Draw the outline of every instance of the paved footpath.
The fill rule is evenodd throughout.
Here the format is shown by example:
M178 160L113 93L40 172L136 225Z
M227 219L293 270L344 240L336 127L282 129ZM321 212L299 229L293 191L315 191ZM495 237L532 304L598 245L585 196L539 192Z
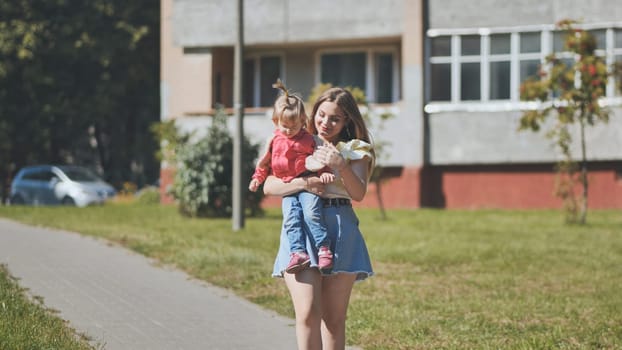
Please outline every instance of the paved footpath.
M154 265L153 261L129 250L71 232L28 226L0 218L0 264L6 264L11 274L19 279L19 284L29 289L31 295L43 296L46 306L60 311L60 317L69 321L72 327L92 338L96 347L103 345L104 350L239 349L296 349L293 321L261 308L224 290L196 280L177 270Z

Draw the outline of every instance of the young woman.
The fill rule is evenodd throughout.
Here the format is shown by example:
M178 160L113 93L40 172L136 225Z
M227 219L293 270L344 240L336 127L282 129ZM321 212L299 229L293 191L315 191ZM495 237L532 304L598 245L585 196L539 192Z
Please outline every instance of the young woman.
M374 154L370 144L369 133L353 96L344 88L331 88L319 97L314 105L308 131L315 135L319 146L313 157L326 166L330 167L335 175L335 181L326 185L317 177L295 178L287 184L274 176L269 176L264 185L265 194L283 196L302 191L316 193L322 197L323 205L322 211L334 255L332 270L327 274L317 269L318 263L311 253L311 268L292 274L285 272L289 259L289 253L287 236L282 229L279 251L275 261L273 275L284 278L292 299L296 316L296 332L299 349L312 350L344 349L346 316L351 292L355 281L365 279L373 274L367 248L358 226L358 220L351 206L351 200L359 201L364 198L374 161ZM314 249L313 245L307 240L307 249Z

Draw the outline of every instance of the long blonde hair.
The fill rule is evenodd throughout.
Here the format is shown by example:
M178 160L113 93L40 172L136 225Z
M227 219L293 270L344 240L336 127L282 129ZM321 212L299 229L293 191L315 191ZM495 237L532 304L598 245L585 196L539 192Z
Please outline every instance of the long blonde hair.
M339 141L347 142L353 139L358 139L366 142L372 144L370 134L354 97L348 90L340 87L334 87L327 90L319 96L314 105L312 110L311 119L307 124L307 128L310 133L314 134L318 134L314 121L315 116L321 104L326 101L336 103L343 113L346 119L345 124L339 135ZM369 167L373 169L375 159L372 159ZM376 157L372 146L371 154Z

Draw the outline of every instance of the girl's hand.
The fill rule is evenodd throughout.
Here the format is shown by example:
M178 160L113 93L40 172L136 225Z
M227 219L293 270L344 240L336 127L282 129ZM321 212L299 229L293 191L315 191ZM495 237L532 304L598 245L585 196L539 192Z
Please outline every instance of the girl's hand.
M255 179L252 179L249 185L249 190L252 192L256 192L258 189L260 185L259 181Z
M314 154L314 157L325 165L330 167L331 169L339 171L344 169L348 165L346 161L334 145L330 143L326 143L323 145L318 147Z
M329 172L325 172L320 175L320 178L323 184L326 184L331 183L335 181L335 176L334 174Z
M310 177L301 178L304 179L305 183L304 189L308 192L313 193L317 195L319 195L323 194L325 185L320 177L314 176L308 176Z

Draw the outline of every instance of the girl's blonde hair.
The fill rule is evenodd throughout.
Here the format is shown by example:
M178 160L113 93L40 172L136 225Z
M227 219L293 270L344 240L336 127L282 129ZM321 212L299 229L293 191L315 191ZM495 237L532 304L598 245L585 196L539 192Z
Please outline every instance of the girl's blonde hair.
M282 92L275 101L273 111L272 120L274 124L278 124L279 122L284 120L289 121L293 121L299 118L304 128L307 123L308 117L305 111L304 103L299 94L291 94L279 78L276 83L272 85L274 88L278 89Z

